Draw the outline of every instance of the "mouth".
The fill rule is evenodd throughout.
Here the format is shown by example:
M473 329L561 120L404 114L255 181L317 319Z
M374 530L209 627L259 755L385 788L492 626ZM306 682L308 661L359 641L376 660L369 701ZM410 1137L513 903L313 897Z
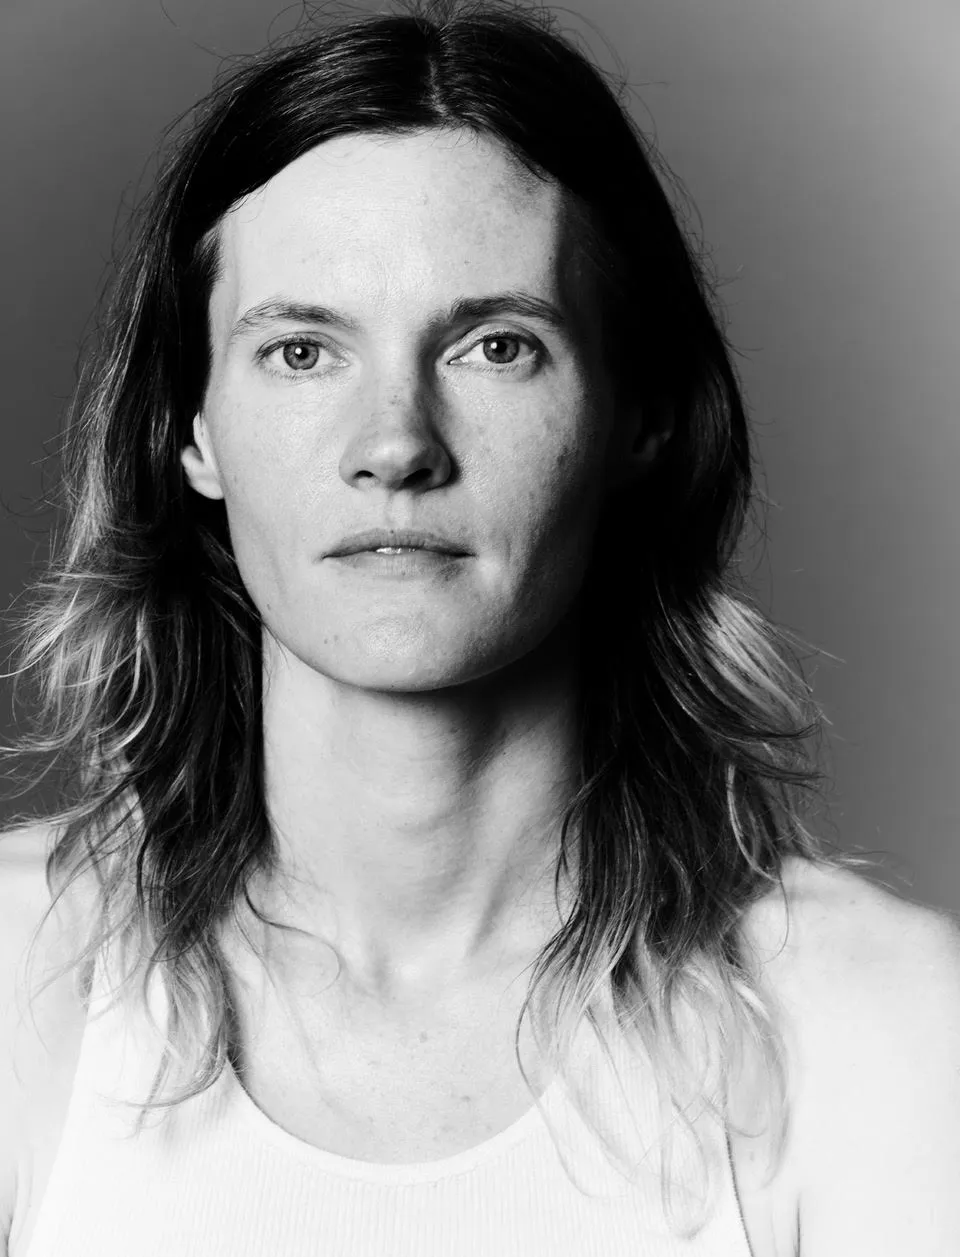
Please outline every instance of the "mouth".
M465 557L469 552L458 542L438 534L403 529L387 530L369 530L346 538L325 556L329 558L344 558L359 554L370 554L392 557L421 554L430 554L438 557L453 558Z
M333 556L329 556L340 569L353 569L372 577L392 578L435 577L450 577L469 556L425 547L414 547L384 546L373 548L361 549Z

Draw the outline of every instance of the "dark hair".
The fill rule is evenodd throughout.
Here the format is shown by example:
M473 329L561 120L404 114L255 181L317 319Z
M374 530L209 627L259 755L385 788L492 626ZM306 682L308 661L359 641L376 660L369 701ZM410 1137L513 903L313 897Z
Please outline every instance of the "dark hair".
M552 991L551 1048L561 1063L575 1026L596 1016L598 992L608 987L619 1026L630 1031L655 1064L668 1108L700 1095L725 1120L724 1087L742 1051L757 1049L769 1068L772 1127L783 1119L783 1065L776 1030L738 932L745 909L778 882L787 857L825 858L799 818L801 793L820 777L803 740L818 730L819 713L779 631L736 584L732 564L751 498L751 453L743 402L710 284L657 175L662 165L611 86L545 10L450 2L330 23L228 70L167 157L109 299L101 342L83 377L65 461L69 528L30 613L22 666L42 679L42 704L33 746L72 769L55 822L61 828L47 866L51 885L94 865L100 882L100 912L77 964L89 977L94 957L114 936L135 953L128 978L160 970L175 1013L167 1042L195 1047L195 1071L171 1104L211 1084L225 1066L230 1006L214 927L245 898L252 874L275 869L276 851L264 804L260 710L260 622L233 562L223 507L187 489L179 456L203 397L209 364L207 304L217 267L217 225L226 211L315 144L360 131L398 135L439 127L468 128L498 140L534 177L560 184L596 285L605 363L617 395L671 420L673 433L641 489L625 490L605 509L584 591L580 787L565 815L557 880L567 865L568 830L582 832L574 909L537 961L533 984ZM681 1030L688 1015L706 1032L702 1055Z

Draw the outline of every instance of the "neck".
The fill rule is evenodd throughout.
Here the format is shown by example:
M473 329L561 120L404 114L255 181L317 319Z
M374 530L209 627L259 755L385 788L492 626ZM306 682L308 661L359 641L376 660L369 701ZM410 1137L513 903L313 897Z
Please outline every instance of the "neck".
M579 784L574 644L567 633L497 674L463 685L425 693L376 692L345 685L312 670L268 637L265 641L264 742L267 803L277 839L286 909L280 917L335 945L349 984L377 997L415 996L486 975L494 967L534 957L560 924L553 890L562 812Z

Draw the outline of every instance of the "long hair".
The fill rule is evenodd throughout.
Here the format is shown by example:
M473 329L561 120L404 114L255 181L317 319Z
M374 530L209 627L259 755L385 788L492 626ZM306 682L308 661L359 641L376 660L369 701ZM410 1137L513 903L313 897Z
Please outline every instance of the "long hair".
M561 1068L576 1028L608 999L617 1025L654 1066L667 1123L662 1177L669 1210L671 1139L692 1137L709 1187L711 1163L692 1113L706 1109L724 1122L729 1081L749 1053L765 1065L772 1150L783 1146L786 1068L780 1034L739 931L745 910L778 884L787 858L828 859L800 818L822 774L810 749L822 719L784 631L769 622L737 580L736 551L754 496L748 420L714 290L665 190L667 170L606 77L542 9L453 1L331 22L228 69L169 148L108 296L98 342L83 371L64 450L65 530L33 595L23 633L21 673L37 680L35 727L21 745L62 773L46 880L59 897L80 873L95 872L99 900L85 946L73 961L83 992L102 949L115 943L125 961L124 997L144 1000L150 975L159 972L171 1007L165 1051L147 1109L166 1109L216 1082L228 1059L232 1008L216 928L250 898L251 877L276 871L278 856L264 800L261 707L261 623L234 564L223 505L188 490L179 457L203 398L209 366L207 303L218 264L216 227L225 212L306 151L338 135L463 127L496 139L534 176L560 185L596 279L605 363L619 398L671 417L673 433L640 490L623 489L604 511L583 592L578 789L563 815L556 884L565 870L575 890L572 909L535 964L521 1020L536 992L546 995L548 1048ZM187 1071L181 1086L158 1099L176 1061ZM575 868L569 854L572 834L581 835Z

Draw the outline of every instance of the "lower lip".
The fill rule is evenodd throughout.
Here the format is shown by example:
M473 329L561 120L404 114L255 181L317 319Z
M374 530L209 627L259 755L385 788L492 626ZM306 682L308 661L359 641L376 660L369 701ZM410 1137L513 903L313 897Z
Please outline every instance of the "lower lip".
M447 570L467 556L419 548L403 551L399 554L383 553L373 550L360 551L350 554L331 556L335 562L381 576L398 577L432 575Z

